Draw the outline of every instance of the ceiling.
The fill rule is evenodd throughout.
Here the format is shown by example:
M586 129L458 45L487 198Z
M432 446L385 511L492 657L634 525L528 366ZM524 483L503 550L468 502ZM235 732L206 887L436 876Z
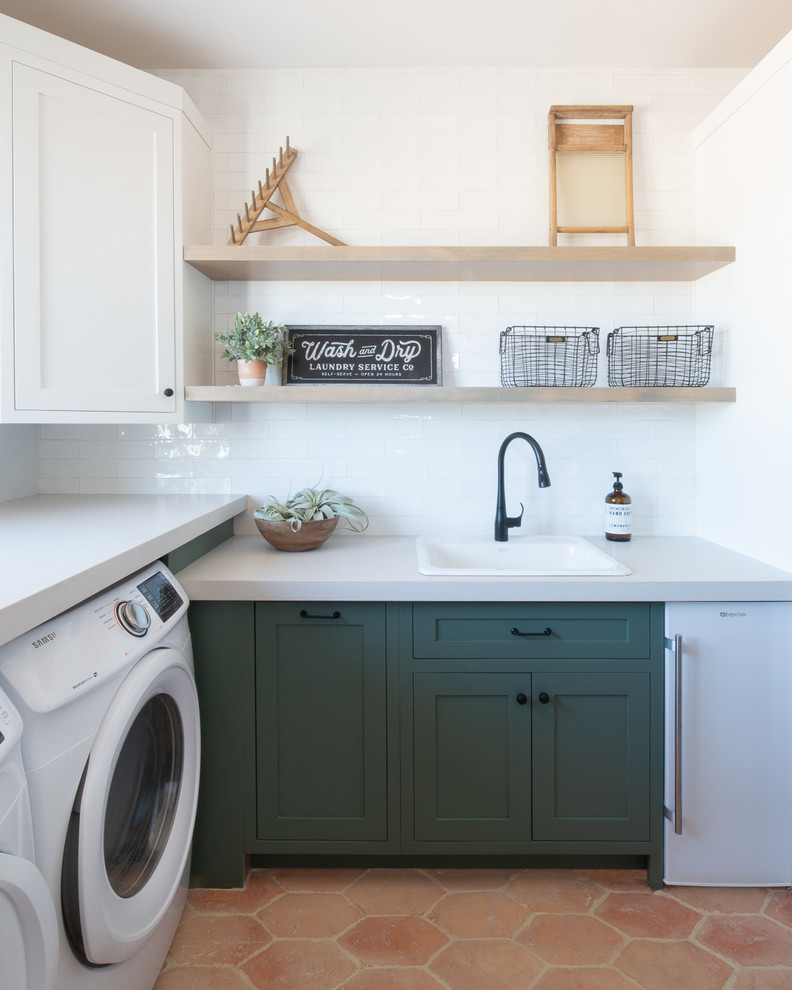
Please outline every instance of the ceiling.
M0 0L0 12L141 68L196 68L421 66L752 67L792 28L791 0L540 0Z

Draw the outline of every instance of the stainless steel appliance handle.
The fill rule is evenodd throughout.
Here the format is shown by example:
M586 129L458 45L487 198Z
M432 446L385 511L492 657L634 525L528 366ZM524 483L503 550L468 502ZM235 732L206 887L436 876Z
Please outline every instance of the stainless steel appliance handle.
M674 804L673 815L674 831L676 835L682 835L683 830L682 823L682 655L683 651L681 635L677 634L672 638L665 637L664 642L665 648L673 652L675 672L674 725Z

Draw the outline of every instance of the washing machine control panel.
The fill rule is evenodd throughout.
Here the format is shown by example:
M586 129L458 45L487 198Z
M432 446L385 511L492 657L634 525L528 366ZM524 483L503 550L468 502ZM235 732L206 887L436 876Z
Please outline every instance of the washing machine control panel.
M157 571L138 586L138 588L161 620L165 622L180 609L184 602L174 586L168 580L162 571Z
M133 636L141 637L146 634L151 624L151 618L145 606L135 601L119 601L115 606L115 615L122 628Z

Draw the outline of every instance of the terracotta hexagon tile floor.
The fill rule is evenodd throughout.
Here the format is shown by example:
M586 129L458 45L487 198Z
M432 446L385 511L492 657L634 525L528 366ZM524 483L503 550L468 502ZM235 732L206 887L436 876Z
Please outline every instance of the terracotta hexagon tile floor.
M628 940L621 933L596 918L584 915L535 915L517 937L517 941L524 945L546 962L558 966L576 966L611 965Z
M694 988L698 990L722 990L731 972L731 967L714 955L687 941L633 940L625 949L616 962L617 968L635 981L637 985L648 990L669 990L673 988Z
M363 917L362 912L347 901L339 892L313 892L310 898L301 893L287 892L275 902L268 905L255 915L276 938L323 938L340 934Z
M792 958L792 930L764 917L733 915L725 918L715 917L708 918L699 932L699 942L710 950L717 952L727 959L742 966L771 966L788 964Z
M385 916L364 918L338 939L339 944L360 960L364 966L388 966L415 967L425 965L448 941L447 937L430 923L419 918L409 917Z
M525 923L525 910L505 893L500 891L448 892L432 909L427 916L430 921L451 936L459 938L490 938L494 937L511 938Z
M660 892L646 893L611 893L595 910L595 916L633 938L688 938L703 915Z
M649 892L643 872L630 870L290 869L253 870L243 890L193 890L155 990L792 990L792 892L786 889L672 887Z

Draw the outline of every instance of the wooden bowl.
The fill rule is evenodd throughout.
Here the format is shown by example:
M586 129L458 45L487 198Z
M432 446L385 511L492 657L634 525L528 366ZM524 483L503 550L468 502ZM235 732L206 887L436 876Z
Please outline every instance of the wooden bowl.
M339 521L339 517L327 519L303 522L299 530L293 531L289 522L280 520L267 520L253 517L258 530L267 542L277 550L295 552L312 550L321 546L334 531Z

